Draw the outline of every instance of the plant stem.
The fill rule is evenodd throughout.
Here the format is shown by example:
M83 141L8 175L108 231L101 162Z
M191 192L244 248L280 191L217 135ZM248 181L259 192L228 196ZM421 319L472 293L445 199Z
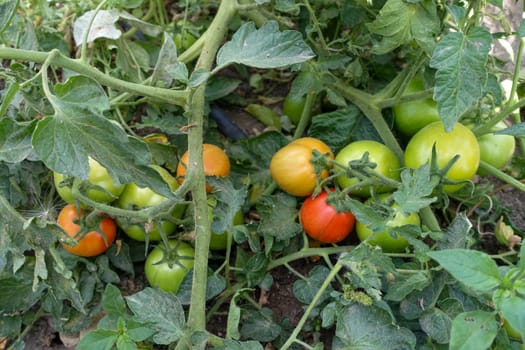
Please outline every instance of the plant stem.
M309 92L306 96L305 104L301 115L300 120L294 133L293 138L294 140L302 137L311 119L311 114L316 95L315 92Z
M190 183L194 206L195 234L195 263L192 286L192 302L189 310L187 326L191 332L206 331L206 290L208 263L209 247L211 233L208 214L207 196L205 190L205 179L202 156L205 91L205 83L196 88L191 97L191 103L188 110L189 116L189 125L193 125L188 134L189 163L186 181L190 181ZM236 0L222 0L216 14L206 33L204 48L196 64L196 69L210 70L215 59L216 54L228 31L228 25L235 13Z
M494 167L484 161L480 161L480 163L479 168L505 182L522 191L525 191L525 184L519 181L513 177Z
M49 63L70 70L93 79L100 83L113 89L127 92L142 96L147 96L168 103L183 106L185 106L189 91L174 90L143 85L129 82L104 74L95 68L81 62L81 61L69 58L60 53L57 49L48 52L44 52L0 47L0 58L25 61L28 61L43 64L50 55L55 55Z
M293 344L303 327L314 308L319 301L323 294L330 284L331 282L339 272L343 266L340 262L337 262L319 289L303 315L294 330L286 341L281 348L281 350L285 350L289 348Z
M313 256L324 255L338 254L351 251L354 247L346 246L338 246L334 247L314 248L305 248L277 259L270 261L268 267L268 271L279 266L284 265L292 261Z

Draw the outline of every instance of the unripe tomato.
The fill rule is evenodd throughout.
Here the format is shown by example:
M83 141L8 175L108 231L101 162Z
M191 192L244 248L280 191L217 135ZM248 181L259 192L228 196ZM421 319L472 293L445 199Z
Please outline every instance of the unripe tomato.
M446 132L442 122L436 122L428 125L415 134L406 146L405 153L405 166L412 168L417 168L430 161L432 156L432 150L435 144L436 152L436 163L439 168L444 168L454 156L459 155L459 159L453 165L445 175L451 180L469 180L475 175L479 165L480 157L480 151L478 142L475 136L469 128L457 122L454 127L450 132ZM450 193L456 191L464 185L462 183L457 185L444 185L445 192Z
M342 241L351 233L354 228L355 218L352 212L337 212L336 209L326 202L329 194L323 190L320 194L314 197L312 196L308 197L303 203L300 210L300 222L308 236L322 243L336 243Z
M299 123L306 101L306 96L302 96L298 98L290 95L287 95L283 103L283 114L287 116L293 124L297 125Z
M205 176L211 176L222 177L230 175L230 161L228 156L222 149L215 145L211 144L203 144L203 163ZM177 178L180 184L184 181L184 177L186 173L189 160L189 151L186 151L181 158L178 164L176 172ZM206 191L211 193L212 189L211 186L206 185Z
M380 246L384 252L394 253L397 252L403 252L407 248L409 243L404 237L398 236L394 238L390 233L388 229L382 232L378 232L374 233L368 226L358 221L356 223L356 232L360 241L366 241L370 244L376 246ZM406 217L402 212L399 211L399 207L395 202L392 206L395 212L394 218L390 220L385 224L389 227L396 227L410 224L420 226L420 219L417 213L412 213Z
M116 236L116 225L113 219L107 216L100 218L99 226L97 230L90 231L81 238L76 245L72 246L66 244L62 244L66 250L76 255L86 257L90 257L99 255L105 252L115 240ZM74 237L80 232L81 228L75 221L83 217L84 213L84 209L79 209L73 204L67 204L59 213L57 219L57 223L70 237Z
M361 159L366 152L368 152L368 160L376 164L374 171L380 175L395 180L399 180L400 162L394 153L385 145L376 141L370 140L359 140L351 143L343 148L336 156L335 161L346 166L351 161ZM374 185L372 186L367 186L354 189L349 193L364 197L370 196L372 187L375 193L384 193L392 189L384 185ZM358 185L360 181L357 177L349 177L342 173L337 178L338 184L343 188Z
M478 141L480 150L480 159L492 166L498 169L501 169L510 161L514 154L515 150L515 138L510 135L499 135L492 133L488 133L478 137ZM508 126L502 121L493 127L493 131L497 131L505 129ZM479 168L478 173L482 175L486 173Z
M398 104L393 107L396 128L407 136L411 136L428 124L441 120L438 112L437 105L432 98L426 98L424 99L411 101ZM403 93L403 95L419 92L424 90L424 85L422 77L418 75L413 78L407 85Z
M140 187L134 183L128 183L124 190L115 204L119 208L130 210L137 210L157 205L168 199L146 187ZM130 237L139 241L145 241L146 237L146 233L144 225L136 224L130 224L121 219L117 219L117 223L122 230ZM169 174L164 168L157 166L153 166L173 192L178 188L178 184L174 177ZM148 230L149 240L154 241L158 241L162 238L158 224L154 222ZM162 230L167 236L175 231L176 225L173 221L163 220L160 223ZM184 213L186 206L181 204L176 206L173 210L172 215L175 219L180 219Z
M106 168L91 157L89 159L89 172L87 181L92 185L100 187L102 190L91 188L87 190L86 196L95 201L103 203L109 203L117 199L124 189L124 185L116 185L112 180ZM72 191L71 186L64 186L61 184L64 179L64 175L56 172L53 172L55 187L60 197L65 201L72 204L75 200ZM73 181L80 181L78 178Z
M317 182L317 179L314 167L311 161L312 157L312 153L314 149L318 151L322 154L326 154L333 159L333 154L328 146L320 140L309 137L300 138L283 147L273 155L270 164L270 168L271 176L279 187L284 191L294 196L307 196L313 193ZM328 170L324 169L320 175L320 179L328 177Z
M193 247L186 243L174 240L169 241L170 250L166 252L166 248L161 245L156 246L149 254L145 262L145 272L146 278L152 287L158 287L164 291L175 293L178 291L180 285L188 271L192 269L194 265L194 251Z

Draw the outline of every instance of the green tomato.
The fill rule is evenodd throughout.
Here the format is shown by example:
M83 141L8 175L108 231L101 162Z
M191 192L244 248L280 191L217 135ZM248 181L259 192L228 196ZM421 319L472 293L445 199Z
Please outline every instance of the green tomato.
M370 244L376 246L380 246L384 252L392 253L405 251L409 244L405 238L400 236L394 237L390 234L388 229L381 232L374 232L366 225L357 220L355 230L360 241L366 241ZM417 213L412 213L406 217L402 212L399 211L399 206L395 203L391 206L394 210L394 217L385 223L387 227L397 227L407 225L420 225L420 219Z
M368 140L354 141L339 151L335 158L335 161L346 166L350 161L359 160L367 151L369 161L376 164L374 171L378 174L394 180L400 180L399 172L400 168L400 162L394 153L386 146L376 141ZM364 197L370 196L372 187L375 193L382 193L390 191L392 189L384 185L374 185L354 189L349 192L352 194ZM338 184L343 188L358 185L360 181L357 177L349 177L342 173L337 178Z
M90 185L99 187L101 189L93 188L89 188L86 193L86 196L92 200L102 203L109 203L117 199L124 189L124 185L116 185L112 180L106 168L92 158L89 158L89 171L87 180ZM65 201L69 203L74 203L75 199L73 195L71 186L64 186L63 182L66 177L62 174L55 172L53 174L55 187L60 197ZM74 179L75 182L82 181L78 179Z
M402 133L407 136L411 136L428 124L441 120L438 112L437 105L433 99L429 98L411 101L398 104L393 107L396 128ZM408 83L403 93L403 95L419 92L424 90L424 84L421 76L416 76Z
M417 168L432 160L432 150L435 144L436 152L436 163L439 168L444 168L456 155L460 155L458 159L448 171L445 176L452 180L463 181L470 180L476 173L479 165L480 157L480 151L478 142L472 131L462 124L457 123L450 132L446 132L441 122L436 122L428 125L415 134L408 143L405 150L405 166L412 168ZM444 185L443 188L446 193L452 193L461 188L464 184L456 185Z
M210 246L210 250L223 250L227 248L228 240L228 232L216 233L218 232L211 231ZM217 204L216 198L210 196L208 199L208 212L210 225L213 220L214 215L213 211ZM232 225L239 225L243 224L244 220L243 213L239 210L234 216L232 221Z
M149 283L153 287L158 287L163 291L175 293L178 291L180 285L188 271L192 269L194 265L194 248L188 244L180 241L170 240L169 242L170 250L166 252L166 248L162 245L158 245L149 253L145 263L145 276Z
M515 150L515 138L510 135L502 135L491 133L478 136L478 140L480 151L480 158L481 160L498 169L501 169L510 161L514 154ZM492 131L496 131L505 129L508 126L502 121L495 125ZM484 175L486 173L480 169L479 169L478 174Z
M140 187L134 183L128 183L124 190L115 204L119 208L130 210L134 210L141 209L157 205L167 200L166 197L155 192L151 189L146 187ZM161 229L167 235L172 234L176 228L176 224L168 220L161 220L159 229L159 224L155 222L148 229L149 240L158 242L161 238ZM122 230L131 238L140 241L145 241L146 237L146 231L144 225L134 224L130 224L123 220L118 218L117 223ZM178 183L175 178L168 173L164 168L157 166L153 166L173 191L178 188ZM185 212L186 206L181 204L176 206L171 214L173 218L180 219Z
M287 95L283 103L283 114L287 116L293 124L297 125L299 123L306 101L306 96L304 95L298 98L291 95Z

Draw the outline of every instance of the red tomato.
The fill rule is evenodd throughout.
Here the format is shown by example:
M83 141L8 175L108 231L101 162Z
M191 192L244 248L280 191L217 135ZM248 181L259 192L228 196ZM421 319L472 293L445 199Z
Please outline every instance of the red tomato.
M341 241L348 236L354 227L355 221L354 215L350 212L337 212L336 209L326 202L328 195L327 191L322 191L318 196L314 197L311 196L306 199L300 209L300 221L305 232L312 238L323 243L336 243Z
M79 240L77 240L77 244L73 246L63 244L63 247L70 252L79 256L90 257L99 255L105 252L111 245L114 241L116 236L116 222L108 216L100 218L98 230L94 230L87 233ZM81 228L75 221L84 216L84 210L82 209L78 210L74 204L67 204L60 212L57 219L57 223L70 237L74 237L80 232Z

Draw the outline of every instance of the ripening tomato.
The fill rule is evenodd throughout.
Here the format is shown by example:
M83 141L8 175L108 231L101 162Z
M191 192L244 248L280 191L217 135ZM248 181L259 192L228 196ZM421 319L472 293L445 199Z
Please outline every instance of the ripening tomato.
M167 198L155 192L151 189L146 187L140 187L134 183L128 183L124 190L115 204L119 208L130 210L138 210L157 205L167 200ZM128 223L123 219L117 219L117 223L122 230L130 237L139 241L145 241L146 237L145 224ZM175 223L169 220L161 220L159 229L158 223L153 223L148 230L148 238L152 241L159 241L161 238L160 228L167 236L174 232L176 227ZM168 171L159 166L152 166L161 176L171 189L173 191L177 190L178 184L174 177L170 175ZM180 219L183 215L186 209L186 205L181 204L174 207L171 214L173 218Z
M333 154L328 146L320 140L310 137L304 137L296 140L283 147L273 155L270 164L270 170L272 178L282 190L294 196L307 196L313 193L317 182L316 172L311 161L312 157L312 153L314 149L322 154L326 154L329 158L333 159ZM321 179L326 178L329 174L327 169L323 169L320 174Z
M323 190L320 194L314 197L312 196L308 197L303 203L300 210L300 222L308 236L322 243L336 243L341 241L347 237L354 229L355 218L352 212L339 212L326 201L329 193Z
M95 188L91 188L87 190L86 196L95 201L103 203L110 203L117 199L124 189L124 185L116 185L112 180L106 168L92 158L89 158L89 172L87 181L94 186L100 187L100 189ZM72 204L75 200L72 191L71 186L66 186L62 183L66 177L62 174L55 172L53 174L55 187L60 197L65 201ZM73 181L80 181L78 178Z
M351 143L339 151L335 158L335 161L346 166L351 161L356 161L361 159L366 152L368 152L368 160L376 165L373 170L380 175L395 180L399 180L400 162L394 153L385 145L376 141L370 140L359 140ZM375 184L371 186L370 185L357 187L349 192L352 194L363 197L367 197L371 195L371 189L376 193L384 193L393 189L384 185ZM355 177L349 177L342 172L337 178L338 184L343 188L358 185L361 181Z
M370 244L376 246L380 246L385 252L392 253L405 251L409 244L405 238L400 236L394 237L391 235L388 229L381 232L374 232L366 225L357 220L356 225L356 232L360 241L366 241ZM417 213L412 213L406 217L399 209L399 206L393 202L392 207L394 210L394 217L385 223L387 227L397 227L407 225L420 225L420 219Z
M428 124L441 120L438 112L437 105L431 97L428 98L406 102L393 106L396 128L407 136L411 136ZM421 76L417 75L408 83L403 93L403 95L424 91L424 83Z
M478 141L480 149L480 159L492 166L498 169L501 169L510 161L514 154L515 150L515 138L510 135L488 133L478 137ZM495 125L492 131L497 131L505 129L508 126L502 121ZM482 175L486 173L479 168L478 173Z
M175 293L177 292L181 283L186 275L194 266L194 248L185 242L174 240L169 240L169 250L162 245L158 245L149 253L145 263L145 272L146 278L152 287L158 287L163 291Z
M449 179L458 181L469 180L476 174L479 165L480 157L480 150L478 142L475 136L469 128L457 122L450 132L445 131L442 122L436 122L428 125L415 134L408 143L405 150L405 166L412 168L418 168L431 160L434 144L436 149L436 163L439 168L444 168L456 155L460 156L446 174ZM443 185L444 192L451 193L456 191L464 185L463 184L455 185Z
M222 149L215 145L211 144L203 144L203 164L205 176L209 176L222 177L230 175L230 161L228 156ZM178 164L176 172L177 178L180 184L184 181L184 176L186 175L187 167L189 160L189 151L186 151L181 158ZM206 185L206 191L211 193L212 189L211 186Z
M113 219L107 216L100 218L98 229L90 231L84 235L81 239L77 240L77 244L73 246L62 244L66 250L76 255L86 257L90 257L99 255L105 252L115 240L116 234L116 225ZM80 232L81 228L75 221L81 219L84 215L84 209L79 209L73 204L67 204L60 212L57 218L57 223L70 237L74 237Z

